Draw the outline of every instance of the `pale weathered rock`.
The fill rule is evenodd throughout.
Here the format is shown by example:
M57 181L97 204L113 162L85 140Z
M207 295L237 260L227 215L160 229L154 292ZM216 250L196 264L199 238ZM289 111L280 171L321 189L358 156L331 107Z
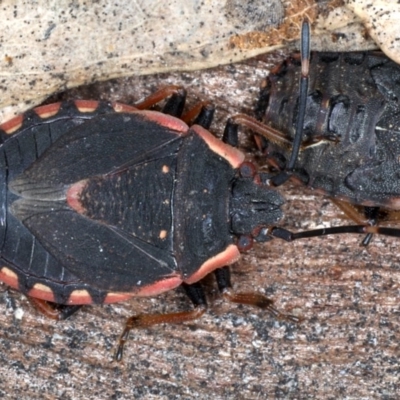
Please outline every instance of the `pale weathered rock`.
M347 6L356 15L360 18L365 26L368 30L369 34L374 40L385 54L392 58L395 62L400 63L400 32L399 28L400 14L400 3L396 0L383 0L379 1L363 0L349 0Z
M51 94L76 86L121 76L149 74L174 70L193 70L236 62L281 47L298 38L300 23L306 17L315 24L312 47L317 50L352 50L374 48L373 42L364 35L364 29L359 20L342 1L293 0L289 2L280 0L256 0L249 2L238 0L217 0L201 2L174 0L118 0L111 2L104 0L93 2L58 0L44 0L17 2L10 0L3 0L1 4L0 37L0 122L42 101Z

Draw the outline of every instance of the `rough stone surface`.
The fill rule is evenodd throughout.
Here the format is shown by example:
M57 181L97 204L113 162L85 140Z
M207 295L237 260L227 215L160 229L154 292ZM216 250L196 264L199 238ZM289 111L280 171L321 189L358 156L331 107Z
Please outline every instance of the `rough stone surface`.
M3 0L0 5L2 17L0 21L0 122L43 101L46 97L71 87L123 76L149 74L177 70L195 70L239 61L292 43L298 39L301 22L306 17L313 25L312 49L342 51L376 48L362 22L368 24L368 31L376 32L377 23L372 21L384 21L384 37L377 39L382 47L395 57L398 50L392 43L397 31L397 20L374 8L368 7L360 0L350 2L339 0L290 0L252 0L244 3L240 0L218 0L202 2L173 0L118 0L111 2L104 0L92 2L61 0L27 0L23 1Z

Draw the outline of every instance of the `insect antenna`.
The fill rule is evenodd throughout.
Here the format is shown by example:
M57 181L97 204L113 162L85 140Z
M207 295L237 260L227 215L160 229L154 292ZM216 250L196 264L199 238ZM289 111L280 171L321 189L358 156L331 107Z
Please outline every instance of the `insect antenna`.
M301 39L301 46L300 50L301 56L301 73L300 82L299 105L299 109L296 124L296 129L292 147L292 151L290 159L286 169L271 179L271 183L275 186L279 186L286 182L290 177L295 165L303 138L303 129L307 100L309 81L310 48L310 30L309 23L306 19L302 24Z
M395 237L400 237L400 229L396 228L380 227L376 226L354 225L348 225L346 226L342 226L318 229L306 231L296 232L292 232L283 228L277 227L270 227L268 230L268 234L274 237L282 239L289 242L300 239L307 238L323 236L334 234L352 233L359 234L381 234L386 236Z

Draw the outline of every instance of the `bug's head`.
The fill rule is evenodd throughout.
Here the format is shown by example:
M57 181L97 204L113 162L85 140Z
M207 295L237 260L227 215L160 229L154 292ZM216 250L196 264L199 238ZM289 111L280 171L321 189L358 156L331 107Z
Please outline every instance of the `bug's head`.
M262 183L260 176L256 171L254 166L250 163L244 162L239 170L240 176L233 182L232 189L232 193L230 205L231 227L232 232L239 237L238 245L241 250L245 250L251 247L252 240L261 241L266 241L270 239L264 234L265 230L261 229L276 223L283 215L281 208L284 202L282 196L275 190Z

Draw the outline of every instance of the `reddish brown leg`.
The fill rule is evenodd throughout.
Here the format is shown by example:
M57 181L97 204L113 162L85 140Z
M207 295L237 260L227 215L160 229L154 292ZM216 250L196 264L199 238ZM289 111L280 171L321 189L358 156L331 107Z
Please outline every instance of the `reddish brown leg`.
M126 322L125 327L120 337L118 347L115 356L116 361L121 361L123 357L123 349L126 342L128 340L129 334L132 329L145 328L155 325L165 323L172 324L185 322L194 320L202 316L207 311L207 304L204 292L199 282L191 285L183 284L182 285L194 305L194 310L163 314L144 314L130 317Z
M196 124L201 126L206 129L210 127L214 114L215 109L211 102L207 101L201 101L196 104L181 117L182 120L189 125Z
M249 129L272 142L285 147L290 148L292 145L292 139L283 133L268 126L247 115L243 114L238 114L233 116L228 120L228 124L239 125L245 127Z
M160 102L168 98L169 98L162 110L163 113L177 117L181 119L188 124L196 124L200 125L206 129L208 129L213 119L214 109L213 105L207 101L202 101L198 103L191 109L182 115L186 99L186 90L179 86L172 86L167 86L161 89L147 97L143 100L135 104L135 107L140 110L148 109Z
M346 216L359 225L370 225L372 226L377 224L378 220L381 220L379 213L379 207L372 207L356 206L344 201L339 200L331 198L331 201L344 212ZM361 243L361 246L368 246L373 236L373 233L368 233L365 237Z
M364 209L366 208L363 206L359 206L355 205L342 201L336 199L330 198L331 201L344 212L347 217L356 223L360 225L368 225L370 222L370 218L366 215ZM396 222L400 221L400 210L389 210L379 209L376 219L381 222Z
M184 284L182 285L194 305L194 309L190 311L176 312L178 313L138 315L128 318L124 329L120 337L118 347L115 356L116 361L121 361L123 357L123 349L126 342L132 329L145 328L155 325L165 323L180 323L194 320L202 316L207 311L207 304L203 289L199 283L190 285ZM300 322L300 318L290 315L285 315L272 306L274 301L258 293L235 293L231 286L229 268L225 267L215 271L218 287L224 298L230 302L249 305L264 309L268 311L275 317L281 319L285 319L296 323Z
M82 307L79 305L59 305L40 299L27 296L27 298L31 304L33 306L42 314L51 319L59 320L63 320L69 317Z
M180 86L171 85L160 89L154 93L150 95L143 100L135 104L135 107L140 110L148 109L164 100L169 97L175 95L179 98L186 100L186 90Z
M378 217L378 220L381 222L391 222L393 223L398 222L396 223L400 222L400 210L392 210L380 209Z
M366 225L370 224L368 219L362 211L357 207L347 202L341 200L333 199L335 198L330 198L330 199L334 205L335 204L338 208L342 210L346 216L354 222L359 225Z
M271 142L276 144L281 147L285 147L291 150L293 143L293 139L280 131L273 128L247 115L243 114L238 114L229 118L228 123L234 125L239 125L247 128L251 130L255 133ZM303 141L300 147L301 151L302 150L320 143L320 142L325 141L330 142L335 140L330 140L325 137L317 138L319 137L314 137L312 142ZM260 140L256 136L256 144L261 151L264 147Z
M300 322L300 318L296 317L292 315L287 315L282 313L276 309L273 305L273 300L268 298L261 294L252 292L244 293L236 293L233 291L230 279L230 274L229 267L225 267L216 270L215 273L219 290L222 294L225 299L231 302L241 304L249 305L263 309L267 310L270 313L275 317L279 319L285 319L296 323Z

